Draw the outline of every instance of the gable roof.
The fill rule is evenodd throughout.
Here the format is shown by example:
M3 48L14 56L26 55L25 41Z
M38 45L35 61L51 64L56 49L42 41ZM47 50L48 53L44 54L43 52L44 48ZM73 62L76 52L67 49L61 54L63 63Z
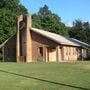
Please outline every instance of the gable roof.
M88 49L90 48L90 45L86 43L81 41L74 38L70 38L70 40L76 43L77 43L82 47Z
M14 35L10 37L1 44L0 47L1 48L13 37L17 34Z
M1 49L5 44L6 44L9 39L7 39L7 40L3 42L0 46Z
M31 28L31 30L35 32L48 38L60 44L66 45L79 46L80 46L80 45L74 42L72 42L72 41L67 39L66 37L53 33L43 30L34 28Z
M72 38L67 38L63 36L50 32L44 30L33 28L30 29L30 30L39 34L43 36L56 42L59 44L66 45L77 46L82 47L86 49L89 49L90 48L90 44L89 46L88 44L76 39ZM2 48L8 41L9 40L14 36L12 36L9 38L4 42L0 45L0 48Z

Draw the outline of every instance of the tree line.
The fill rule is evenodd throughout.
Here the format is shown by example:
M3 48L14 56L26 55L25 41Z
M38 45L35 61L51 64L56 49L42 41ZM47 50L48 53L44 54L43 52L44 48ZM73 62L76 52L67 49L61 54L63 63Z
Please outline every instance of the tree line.
M54 13L50 10L49 9L47 5L43 5L45 6L41 7L37 13L32 14L32 23L33 27L45 30L51 32L56 33L60 35L62 35L68 37L72 37L80 40L90 44L90 23L88 22L82 22L82 21L78 19L74 21L72 27L68 27L61 21L61 17L60 17L56 14ZM0 0L0 44L4 42L7 39L12 36L16 33L16 17L19 15L24 14L28 14L28 10L21 4L20 5L20 1L18 0Z
M23 14L27 14L28 12L26 8L21 4L20 5L20 1L18 0L0 0L0 45L2 43L7 39L15 34L16 30L16 17L19 15Z

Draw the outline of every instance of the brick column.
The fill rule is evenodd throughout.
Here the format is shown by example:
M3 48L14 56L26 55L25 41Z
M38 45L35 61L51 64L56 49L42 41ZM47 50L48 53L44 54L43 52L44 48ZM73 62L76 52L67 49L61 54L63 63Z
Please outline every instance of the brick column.
M16 40L16 61L19 62L20 50L20 20L21 22L23 18L22 14L21 16L17 17L17 22L16 29L17 27Z
M56 49L56 59L58 63L59 61L59 46L57 46Z
M49 60L48 56L49 58L47 46L46 48L46 62L49 62L48 58Z
M66 53L65 55L66 51L64 45L62 48L62 60L65 61Z
M43 59L46 63L46 48L47 47L43 46Z
M32 60L32 44L31 37L31 33L30 29L32 25L31 19L31 15L27 15L25 16L26 18L26 22L25 31L25 35L26 39L25 37L26 43L26 62L31 62Z

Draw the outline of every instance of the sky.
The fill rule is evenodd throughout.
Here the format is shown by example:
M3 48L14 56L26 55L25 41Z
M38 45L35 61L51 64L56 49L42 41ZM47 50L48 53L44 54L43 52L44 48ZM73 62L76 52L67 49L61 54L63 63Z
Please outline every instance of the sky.
M32 13L37 13L41 6L42 7L45 5L47 5L52 12L57 14L57 15L61 17L62 22L64 22L66 24L71 26L72 22L77 19L79 19L83 21L89 21L90 23L90 0L20 0L21 4L25 6L28 10L29 13L34 14Z

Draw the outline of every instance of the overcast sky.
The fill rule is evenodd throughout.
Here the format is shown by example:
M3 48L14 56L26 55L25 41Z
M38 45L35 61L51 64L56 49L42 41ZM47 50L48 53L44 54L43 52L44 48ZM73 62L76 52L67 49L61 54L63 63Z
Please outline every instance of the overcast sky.
M53 12L59 15L64 23L69 24L70 24L76 19L81 19L83 21L90 21L90 0L20 0L23 5L28 9L29 13L34 13L38 12L39 8L45 5L46 4L52 12Z

